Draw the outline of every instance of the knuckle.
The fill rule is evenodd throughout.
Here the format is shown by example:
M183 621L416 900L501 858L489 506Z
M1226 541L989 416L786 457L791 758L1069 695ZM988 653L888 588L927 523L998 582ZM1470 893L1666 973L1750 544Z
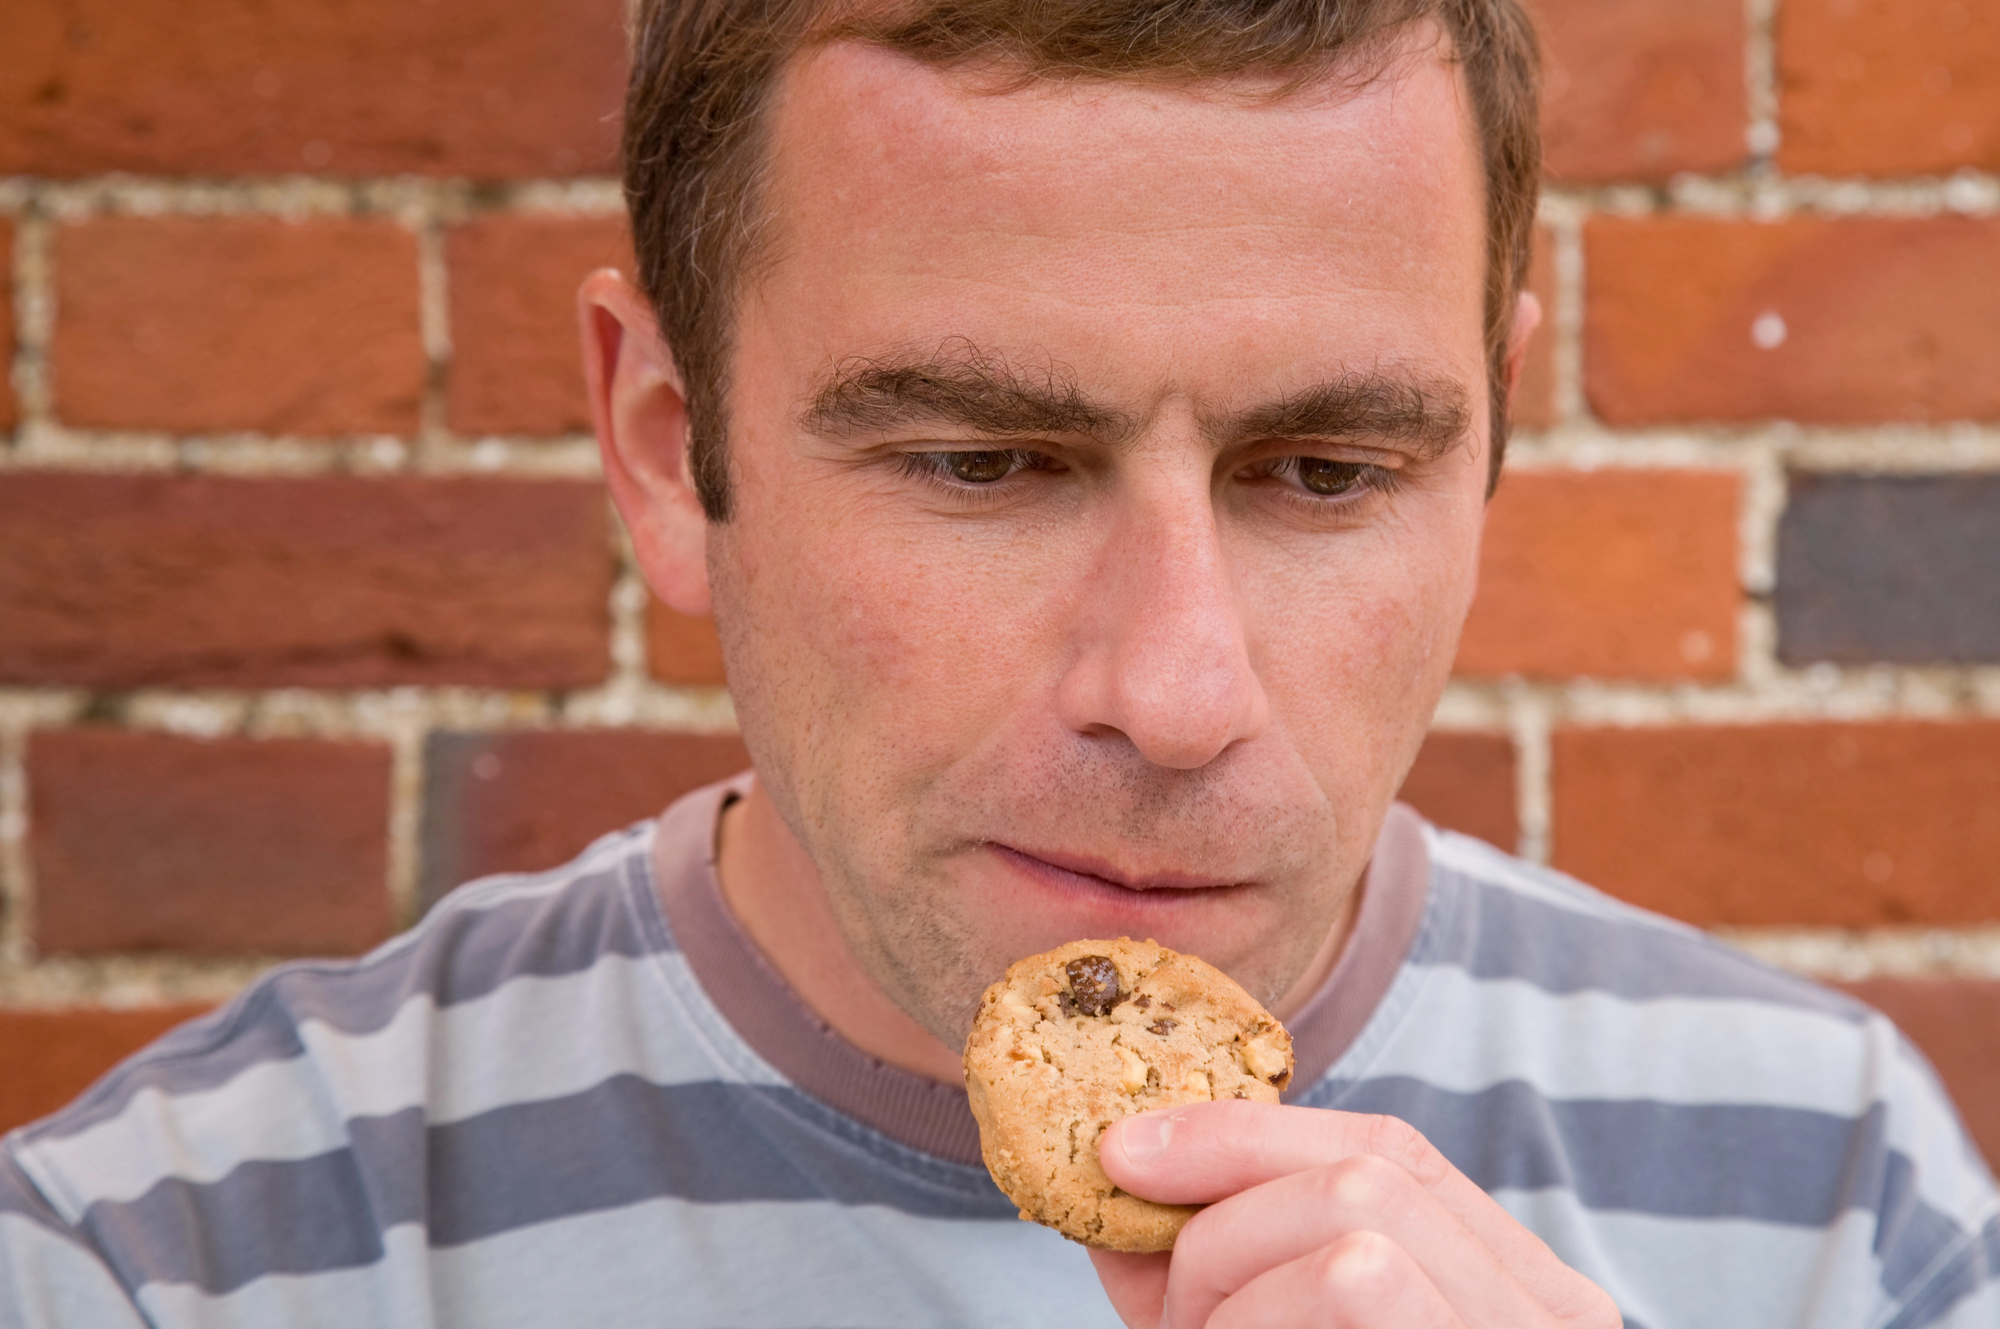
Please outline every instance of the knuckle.
M1316 1257L1315 1280L1331 1300L1363 1303L1380 1300L1402 1280L1409 1258L1390 1238L1374 1231L1358 1231L1343 1236L1322 1249Z
M1396 1164L1427 1188L1444 1180L1451 1171L1451 1164L1417 1129L1399 1118L1384 1115L1371 1117L1365 1137L1369 1153L1381 1156Z
M1361 1154L1323 1168L1318 1179L1325 1202L1340 1209L1361 1214L1376 1214L1402 1197L1410 1185L1410 1175L1395 1162L1376 1154Z
M1564 1323L1578 1329L1622 1329L1623 1322L1622 1315L1611 1297L1592 1283L1580 1300L1582 1304L1560 1317Z

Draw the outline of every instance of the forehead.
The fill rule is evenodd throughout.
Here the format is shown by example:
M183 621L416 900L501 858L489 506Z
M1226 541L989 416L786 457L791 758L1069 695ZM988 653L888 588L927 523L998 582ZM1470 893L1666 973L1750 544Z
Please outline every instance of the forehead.
M1387 320L1425 304L1432 326L1412 333L1412 351L1436 342L1440 317L1479 333L1485 196L1461 83L1436 41L1408 50L1360 88L1317 85L1281 96L1248 81L1171 86L1129 81L1041 81L1003 85L858 44L837 43L804 56L787 71L774 112L766 204L776 219L764 296L804 302L826 319L867 322L859 301L895 307L909 337L980 334L964 320L1029 315L1068 353L1077 337L1166 332L1177 318L1181 340L1234 336L1271 320Z

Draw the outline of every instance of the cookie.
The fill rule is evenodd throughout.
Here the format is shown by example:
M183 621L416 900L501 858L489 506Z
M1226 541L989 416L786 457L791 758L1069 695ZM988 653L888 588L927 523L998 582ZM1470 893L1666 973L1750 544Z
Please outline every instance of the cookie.
M1147 941L1078 941L1017 962L983 996L963 1057L969 1100L980 1127L982 1156L999 1187L1021 1208L1021 1217L1044 1224L1085 1245L1124 1251L1165 1251L1197 1207L1158 1204L1121 1192L1099 1165L1098 1140L1111 1122L1135 1112L1213 1099L1243 1098L1276 1104L1293 1071L1291 1040L1284 1027L1230 978L1200 960Z

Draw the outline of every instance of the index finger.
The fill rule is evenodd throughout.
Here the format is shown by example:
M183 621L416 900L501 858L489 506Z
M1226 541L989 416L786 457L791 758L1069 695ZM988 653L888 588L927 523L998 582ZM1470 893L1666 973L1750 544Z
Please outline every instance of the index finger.
M1207 1204L1286 1176L1362 1155L1380 1156L1403 1167L1507 1267L1526 1270L1563 1267L1552 1251L1453 1165L1413 1127L1394 1117L1229 1100L1140 1113L1113 1124L1101 1138L1100 1161L1112 1181L1127 1192L1165 1204ZM1532 1294L1556 1291L1531 1286Z

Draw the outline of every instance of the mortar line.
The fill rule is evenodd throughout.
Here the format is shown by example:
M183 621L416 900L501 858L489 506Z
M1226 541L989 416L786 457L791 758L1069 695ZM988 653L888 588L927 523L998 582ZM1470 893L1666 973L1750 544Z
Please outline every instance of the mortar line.
M1582 233L1587 217L1567 209L1563 218L1552 230L1552 249L1555 262L1555 304L1552 349L1556 426L1593 423L1584 390L1584 313L1586 294L1586 276Z
M1523 684L1509 685L1507 703L1508 730L1516 752L1516 790L1518 833L1517 855L1531 863L1548 864L1552 854L1551 717L1547 699L1536 688Z
M54 330L55 308L53 227L41 204L38 191L31 190L20 213L16 215L13 272L16 347L13 374L19 420L16 431L17 450L39 429L52 425L53 391L49 352Z
M420 334L426 357L426 375L417 436L417 456L427 461L431 454L450 443L447 420L449 384L454 354L450 312L449 272L445 252L444 225L435 208L426 208L413 220L417 238Z
M46 957L32 963L0 963L0 1010L62 1011L83 1008L129 1009L186 1004L219 1004L234 996L256 976L282 960L279 956L207 957L187 955L125 954L87 957L68 956Z
M386 823L387 845L387 892L393 931L401 932L416 922L418 917L425 745L430 725L420 721L406 726L391 739L391 778Z
M315 217L383 217L419 210L438 216L478 214L612 216L623 214L622 186L616 177L528 178L482 189L450 177L373 176L349 180L310 175L234 176L211 179L111 174L36 183L30 191L40 193L54 215L78 218L113 216L261 216L288 219Z
M1927 218L1947 214L1990 216L2000 212L2000 175L1967 167L1946 174L1885 177L1783 176L1767 165L1733 173L1676 175L1663 188L1628 182L1551 186L1547 192L1551 205L1623 216L1704 216L1725 219L1775 220L1793 215L1874 218Z
M263 217L392 217L417 210L442 219L476 216L619 218L625 215L621 189L616 178L525 179L480 192L459 181L376 176L349 182L307 177L240 177L214 181L111 175L76 180L35 181L26 188L24 210L35 207L63 220L114 216ZM1544 185L1543 195L1550 208L1629 213L1712 213L1739 215L1822 211L1882 216L2000 212L2000 172L1965 166L1942 175L1917 173L1889 176L1783 176L1766 163L1729 171L1679 173L1663 185L1637 181ZM1776 103L1774 57L1745 51L1751 104ZM1773 0L1745 0L1752 12Z
M1968 978L2000 980L2000 924L1967 923L1947 926L1887 925L1853 929L1792 925L1720 926L1709 929L1717 937L1768 962L1822 981L1853 981L1871 978Z
M1753 158L1753 169L1775 170L1775 156L1781 144L1780 93L1776 51L1776 20L1777 0L1744 0L1745 35L1744 72L1748 123L1745 128L1745 145Z
M25 752L27 727L25 722L0 722L0 964L28 962L33 922L32 882L27 842L29 809Z

